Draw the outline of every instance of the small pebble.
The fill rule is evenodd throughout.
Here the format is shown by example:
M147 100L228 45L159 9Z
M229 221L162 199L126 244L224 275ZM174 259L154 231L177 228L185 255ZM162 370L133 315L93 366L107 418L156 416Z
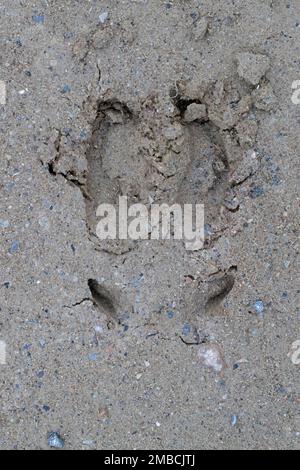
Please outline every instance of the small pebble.
M209 236L213 235L213 227L209 224L205 224L204 227L205 236Z
M238 421L238 417L236 415L232 415L231 418L231 424L234 428L236 426Z
M199 346L197 355L199 363L204 366L211 369L217 373L221 373L227 366L223 357L223 354L219 346L215 344L211 344L207 343L208 344L203 344Z
M191 325L187 323L185 324L184 324L183 328L182 333L184 336L188 336L190 334L191 330Z
M45 19L44 15L33 15L32 18L35 23L40 24L44 24Z
M51 210L55 209L54 208L54 204L48 200L46 198L43 202L44 209L45 208Z
M254 305L256 311L259 316L263 316L263 313L265 309L264 304L265 303L261 300L256 300L255 304Z
M236 211L239 207L239 200L235 197L231 198L233 199L225 199L224 202L225 207L230 211Z
M1 219L0 220L0 228L4 228L4 229L9 227L10 223L9 225L9 221Z
M96 355L98 354L93 353L92 354L88 354L90 355L88 356L90 361L97 361L98 356Z
M50 432L48 436L48 444L51 448L62 449L63 449L65 445L65 441L61 438L60 434L56 432Z
M245 53L241 53L237 55L238 69L238 75L253 86L258 85L261 79L266 73L270 67L270 59L266 56L261 54Z
M108 19L109 15L108 12L103 12L103 13L99 15L99 20L101 24L105 24Z
M88 134L86 130L81 130L80 133L80 139L82 140L86 140L88 136Z
M203 104L191 103L187 108L184 115L184 121L188 123L190 123L198 120L202 120L206 118L207 113L206 106Z
M12 244L9 250L9 253L12 254L16 253L18 250L20 246L20 242L17 240L15 240Z
M61 92L62 94L66 94L71 92L71 87L68 85L66 84L62 87Z
M257 198L263 195L264 195L264 189L262 187L256 186L254 187L250 190L250 197L253 199Z
M109 418L109 411L107 407L103 407L99 409L98 414L100 420L107 420L105 419Z

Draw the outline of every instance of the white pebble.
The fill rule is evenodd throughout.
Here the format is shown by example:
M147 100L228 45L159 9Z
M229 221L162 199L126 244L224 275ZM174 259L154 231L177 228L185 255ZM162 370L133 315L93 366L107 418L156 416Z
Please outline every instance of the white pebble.
M223 356L222 352L219 346L215 344L201 344L198 350L198 359L199 363L205 367L209 368L218 373L222 372L226 366Z
M108 19L108 12L103 12L103 13L99 15L99 19L102 24L104 24Z

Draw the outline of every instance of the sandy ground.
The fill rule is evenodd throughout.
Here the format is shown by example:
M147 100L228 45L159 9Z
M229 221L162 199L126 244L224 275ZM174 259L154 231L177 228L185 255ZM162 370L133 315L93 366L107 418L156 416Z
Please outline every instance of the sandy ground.
M215 0L133 1L6 0L0 2L1 31L0 68L1 166L0 241L0 449L9 449L163 449L297 449L300 441L299 332L299 133L300 99L293 81L300 80L300 6L298 0ZM202 251L186 251L183 241L101 242L95 235L95 210L100 202L115 202L119 195L128 195L131 202L205 203L206 241Z

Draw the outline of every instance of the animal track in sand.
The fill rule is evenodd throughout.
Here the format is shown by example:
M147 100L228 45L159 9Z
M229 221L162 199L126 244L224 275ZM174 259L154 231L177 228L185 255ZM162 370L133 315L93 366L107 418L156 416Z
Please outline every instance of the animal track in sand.
M159 260L161 273L169 271L173 263L166 255L168 241L161 242L151 251L147 242L126 240L99 240L95 234L97 222L96 209L102 202L117 205L119 196L128 196L128 204L141 203L150 207L153 201L157 204L205 204L205 221L208 234L207 243L211 246L222 234L229 222L230 214L240 207L234 203L235 193L235 181L239 181L239 166L243 154L250 149L255 141L257 126L248 117L251 107L251 95L241 86L239 90L231 84L225 86L222 82L215 84L195 97L182 83L170 91L170 96L161 98L150 96L134 109L116 98L98 101L91 128L91 136L85 147L86 168L79 181L79 185L85 198L87 227L95 249L113 255L120 256L129 268L129 278L134 264L151 265L155 259ZM234 285L234 273L225 271L213 276L205 282L194 282L192 290L185 285L181 291L184 302L185 317L193 321L199 315L216 311ZM116 313L116 298L107 286L103 287L94 280L89 283L95 304L110 318L119 321L122 308ZM62 147L59 140L57 157L51 167L55 170L63 162L60 154ZM186 266L189 262L189 253L182 251L183 243L178 240L177 245ZM160 297L167 295L162 283ZM158 293L158 286L153 284L153 288ZM76 171L68 172L73 177ZM162 261L170 265L161 266Z

